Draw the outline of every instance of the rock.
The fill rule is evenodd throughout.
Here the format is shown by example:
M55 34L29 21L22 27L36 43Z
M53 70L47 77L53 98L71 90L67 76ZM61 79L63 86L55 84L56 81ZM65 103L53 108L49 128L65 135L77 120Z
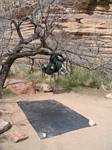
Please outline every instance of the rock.
M41 133L40 137L41 135L41 139L43 139L47 138L47 133L43 132L44 133Z
M4 133L6 131L11 128L12 124L11 126L11 123L6 121L2 119L0 119L0 134Z
M112 93L110 93L106 95L107 100L108 99L112 99Z
M8 89L9 89L14 93L18 95L21 94L34 94L34 90L31 83L26 83L23 81L20 82L16 81L14 82L16 83L12 83L8 85Z
M96 126L96 123L91 119L89 120L89 124L92 128L92 126Z
M42 87L42 91L45 92L52 92L53 91L49 84L42 84L41 87Z
M11 141L15 143L28 139L28 136L25 134L24 133L15 131L16 132L12 132L12 133L8 135L8 137Z

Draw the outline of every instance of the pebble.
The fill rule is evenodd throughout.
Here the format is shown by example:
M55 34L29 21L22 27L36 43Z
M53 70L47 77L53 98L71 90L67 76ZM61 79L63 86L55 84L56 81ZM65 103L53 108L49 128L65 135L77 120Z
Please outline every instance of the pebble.
M110 93L106 95L107 100L108 99L112 99L112 93Z
M89 124L92 128L92 126L96 126L96 123L91 119L89 120Z

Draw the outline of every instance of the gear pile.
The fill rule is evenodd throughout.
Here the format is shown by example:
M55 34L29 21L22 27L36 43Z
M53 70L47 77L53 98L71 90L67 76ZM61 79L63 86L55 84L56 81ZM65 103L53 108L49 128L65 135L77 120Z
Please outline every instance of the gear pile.
M63 65L64 66L63 64L64 60L65 60L61 54L55 53L56 54L52 54L50 57L50 60L48 64L44 64L42 65L42 69L43 73L45 73L49 75L52 75L60 70L64 70L63 67L64 69Z

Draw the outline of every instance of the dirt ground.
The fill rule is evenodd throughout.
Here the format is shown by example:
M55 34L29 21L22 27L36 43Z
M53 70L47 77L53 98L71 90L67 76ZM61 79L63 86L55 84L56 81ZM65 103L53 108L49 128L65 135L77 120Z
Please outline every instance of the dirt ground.
M47 94L40 93L33 96L25 96L15 97L8 99L2 100L0 103L0 108L9 111L5 114L4 118L12 122L13 126L9 131L4 134L3 133L0 137L0 150L112 150L112 100L110 99L106 99L103 95L96 92L90 93L85 92L83 93L72 92L68 93L60 94L55 94L55 95L51 93ZM54 137L41 140L40 139L35 131L20 108L18 106L16 102L19 101L30 101L47 100L49 99L53 99L58 101L62 103L72 109L78 112L89 119L93 119L96 123L97 125L93 127L80 129L57 136ZM11 132L11 131L17 129L18 129L25 132L29 137L27 140L17 143L13 143L9 140L6 139L7 134Z

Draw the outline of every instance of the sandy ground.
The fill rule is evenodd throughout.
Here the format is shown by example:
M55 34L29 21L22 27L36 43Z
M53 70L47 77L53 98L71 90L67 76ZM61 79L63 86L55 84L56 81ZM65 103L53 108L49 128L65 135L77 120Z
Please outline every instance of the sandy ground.
M112 100L106 99L102 96L96 93L91 94L71 92L72 93L67 93L55 95L51 94L53 93L47 94L43 94L41 93L34 96L15 97L15 98L3 100L0 104L0 108L8 110L11 113L5 116L7 120L9 120L8 119L12 121L13 125L12 129L11 129L0 137L0 150L112 150ZM93 127L87 128L85 128L70 132L57 136L51 138L40 140L37 134L31 125L28 121L21 109L18 106L16 102L17 101L27 100L28 101L48 100L49 99L54 99L60 102L90 119L93 119L97 124L98 125ZM26 140L18 143L13 143L9 140L5 139L5 137L8 133L17 128L25 133L29 135L29 139Z

